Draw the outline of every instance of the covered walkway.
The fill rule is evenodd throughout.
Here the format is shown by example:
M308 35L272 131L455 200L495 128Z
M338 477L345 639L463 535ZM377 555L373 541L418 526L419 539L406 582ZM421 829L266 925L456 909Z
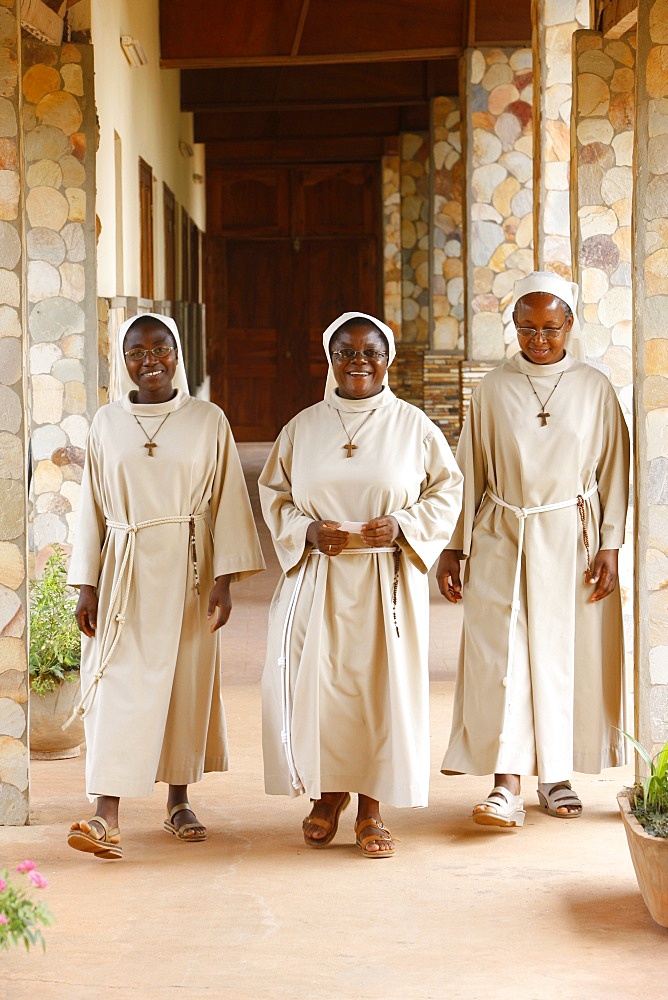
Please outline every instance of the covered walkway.
M64 843L69 821L90 811L83 794L83 760L32 763L31 827L0 827L0 856L11 866L30 856L51 883L46 895L56 921L46 932L47 953L13 951L2 957L0 996L9 1000L58 1000L87 996L108 1000L204 1000L302 1000L478 1000L492 996L499 1000L615 1000L633 993L660 995L666 967L665 932L651 921L638 892L614 795L631 778L631 769L604 772L600 777L575 776L586 810L581 821L559 822L538 812L534 778L526 782L527 821L522 831L488 831L469 822L471 804L488 792L488 778L444 778L438 771L449 727L460 613L435 596L432 600L432 792L429 810L384 810L384 817L399 842L396 856L382 865L368 865L354 845L352 810L345 814L333 848L319 852L305 848L299 831L307 803L264 796L262 782L259 679L264 655L266 612L278 572L265 531L262 538L270 569L236 589L234 614L223 634L226 692L232 771L207 777L193 790L192 801L210 829L210 839L202 845L178 845L162 831L164 787L149 800L128 800L122 808L123 862L101 862L74 853ZM267 448L246 445L241 448L251 488Z

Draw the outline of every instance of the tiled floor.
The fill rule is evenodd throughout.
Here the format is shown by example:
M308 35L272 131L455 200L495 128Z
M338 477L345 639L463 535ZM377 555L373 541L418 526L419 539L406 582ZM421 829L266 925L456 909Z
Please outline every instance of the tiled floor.
M431 645L432 791L428 810L383 810L399 846L395 858L369 866L353 843L353 809L344 814L337 839L330 849L316 852L305 847L299 830L308 803L263 795L258 677L263 663L267 606L279 572L264 534L269 571L236 588L234 614L224 634L226 697L231 755L230 773L207 775L191 796L211 835L206 843L183 846L162 831L165 789L159 785L150 800L128 800L122 805L123 862L101 862L69 850L64 839L70 820L91 814L83 793L83 760L33 763L31 827L0 829L0 867L33 857L52 885L44 894L57 919L46 932L47 953L13 951L0 958L0 997L10 1000L168 1000L428 1000L616 1000L636 996L664 997L668 980L668 932L653 924L639 895L616 807L615 792L631 778L630 768L575 778L586 807L582 820L562 822L538 812L534 778L525 783L527 819L522 831L493 831L470 823L470 807L490 790L488 778L443 777L438 770L448 734L460 612L433 596ZM242 450L251 481L257 475L267 448L246 445Z

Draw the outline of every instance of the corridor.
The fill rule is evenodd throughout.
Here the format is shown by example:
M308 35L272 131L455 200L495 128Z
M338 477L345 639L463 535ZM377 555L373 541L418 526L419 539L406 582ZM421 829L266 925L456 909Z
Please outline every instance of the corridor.
M124 861L102 862L69 850L64 839L71 820L91 814L83 793L84 759L32 763L31 827L0 827L0 854L10 868L27 857L35 860L50 884L44 895L56 919L46 931L47 953L12 951L2 957L0 996L9 1000L62 1000L87 996L108 1000L280 1000L515 1000L611 1000L655 990L667 973L666 932L652 922L638 892L615 800L616 791L631 778L631 768L575 778L586 809L582 820L563 823L538 812L534 778L526 782L527 819L522 831L494 831L470 823L470 808L489 791L489 778L447 778L438 773L449 727L460 613L433 594L431 651L432 791L428 810L383 810L397 843L397 856L381 865L368 865L354 845L352 809L345 813L333 847L320 853L304 847L300 829L308 803L263 795L259 679L263 663L267 606L279 572L265 531L262 535L269 570L235 589L233 615L223 634L226 703L231 757L231 772L206 776L191 798L209 829L209 841L196 845L178 844L162 831L165 790L158 787L150 800L126 800L121 809ZM252 490L267 446L240 446Z

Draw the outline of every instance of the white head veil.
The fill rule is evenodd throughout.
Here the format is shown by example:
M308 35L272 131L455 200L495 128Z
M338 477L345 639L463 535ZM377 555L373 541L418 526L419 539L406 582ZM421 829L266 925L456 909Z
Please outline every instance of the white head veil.
M176 372L172 383L175 388L189 394L180 338L177 326L173 318L166 315L151 313L144 313L134 316L122 323L117 334L112 380L110 387L110 399L114 402L136 388L128 373L125 361L124 350L124 339L129 330L136 321L148 317L158 320L167 328L174 338L177 347L178 357Z
M568 353L580 361L585 361L585 355L577 309L579 293L579 287L577 283L568 282L556 273L536 271L516 282L514 288L514 296L512 305L513 313L519 299L531 293L540 292L553 295L559 298L571 309L573 316L573 325L565 340L565 347Z
M332 339L342 325L353 319L363 319L368 321L384 335L388 343L389 356L388 361L388 368L392 363L396 354L394 335L390 327L371 315L361 312L347 312L342 314L327 327L323 334L323 346L328 362L328 371L325 389L325 396L336 389L337 385L332 369L329 346ZM388 384L387 372L383 380L384 385Z

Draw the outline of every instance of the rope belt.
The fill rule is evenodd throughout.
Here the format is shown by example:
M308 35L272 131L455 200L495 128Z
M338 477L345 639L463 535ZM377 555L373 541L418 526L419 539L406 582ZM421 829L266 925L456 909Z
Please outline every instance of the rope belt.
M519 532L517 550L517 557L511 607L508 641L508 651L506 677L503 682L507 688L506 707L509 698L516 629L520 606L519 596L520 592L521 570L525 524L527 517L537 514L565 508L577 505L582 525L583 537L587 553L588 573L590 569L589 543L584 520L584 500L590 497L597 492L598 485L596 484L587 491L571 499L551 504L526 508L513 505L508 503L496 495L487 487L486 494L496 504L512 511L519 520Z
M179 515L153 519L135 523L128 523L106 519L107 528L123 531L127 534L128 539L118 573L112 590L99 649L98 660L94 677L62 729L67 729L77 717L84 717L93 705L97 691L97 686L103 675L119 640L126 621L126 613L129 600L133 575L137 532L146 528L174 523L189 523L189 544L194 572L194 586L199 595L199 580L196 548L195 521L206 516L204 512L185 516ZM113 609L125 577L125 585L120 612L114 617ZM105 652L110 631L115 620L116 630L109 649Z
M294 617L308 562L309 557L328 555L317 549L312 549L307 557L303 560L287 610L282 634L281 651L277 664L281 670L282 704L282 727L281 738L284 748L292 785L298 792L303 793L305 789L297 771L292 751L291 734L291 713L292 709L290 685L290 646ZM388 553L396 554L400 552L397 546L371 548L343 549L339 555L350 555ZM393 599L396 605L396 593L397 585L395 581Z

